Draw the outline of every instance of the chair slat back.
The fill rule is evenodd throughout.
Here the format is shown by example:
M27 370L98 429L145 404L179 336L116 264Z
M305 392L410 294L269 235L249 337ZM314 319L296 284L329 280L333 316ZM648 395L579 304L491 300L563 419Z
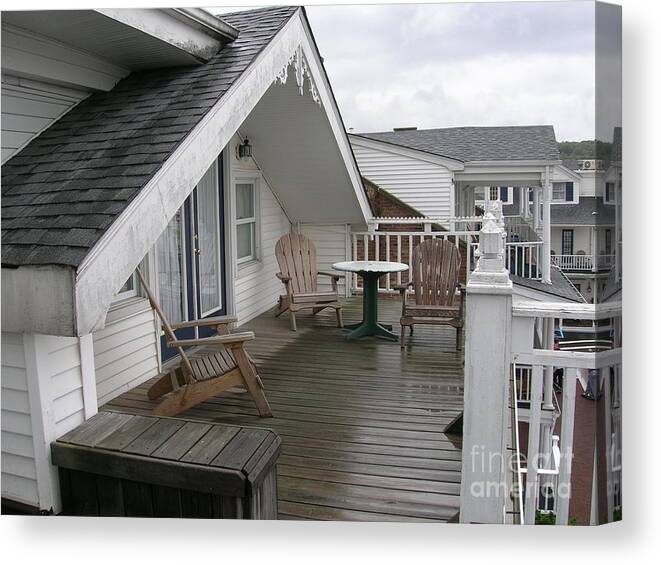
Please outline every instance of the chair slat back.
M164 313L160 307L139 268L138 267L137 272L139 279L152 308L155 310L161 322L167 341L175 341L177 338ZM194 371L190 361L183 348L179 347L175 347L182 360L182 365L184 369L184 376L187 383L190 379L190 376L194 376Z
M292 292L296 294L301 293L317 292L317 270L316 249L313 243L305 236L295 233L282 235L276 244L275 253L281 274L290 278L291 282Z
M449 241L438 238L434 238L422 242L414 248L412 262L412 279L416 305L450 306L454 303L456 291L459 283L459 274L461 263L461 255L455 244Z

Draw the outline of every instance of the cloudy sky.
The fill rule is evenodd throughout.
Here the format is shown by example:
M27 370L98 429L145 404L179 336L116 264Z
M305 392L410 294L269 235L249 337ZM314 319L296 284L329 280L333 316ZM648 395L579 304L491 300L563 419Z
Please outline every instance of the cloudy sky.
M476 125L553 124L558 140L576 140L594 138L594 63L594 4L576 0L564 2L530 2L308 6L306 10L347 128L357 132L382 131L402 126L425 128Z

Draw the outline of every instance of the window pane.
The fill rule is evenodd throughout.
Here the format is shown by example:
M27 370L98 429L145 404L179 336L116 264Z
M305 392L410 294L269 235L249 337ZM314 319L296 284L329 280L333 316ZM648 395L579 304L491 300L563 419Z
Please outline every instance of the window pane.
M218 197L218 184L216 172L216 165L214 164L205 175L198 185L198 208L199 230L198 235L199 263L200 293L200 301L202 313L206 313L220 308L220 276L219 247L220 243L219 236L219 229L220 215Z
M237 259L250 258L254 257L254 223L245 223L237 226Z
M236 185L236 209L237 219L242 219L254 217L254 185L250 183L241 183Z
M183 297L184 287L183 279L184 275L182 241L181 242L182 226L181 210L179 210L159 238L156 245L158 268L158 281L161 307L170 323L176 323L184 320L184 301Z
M565 200L566 190L565 183L553 183L553 194L552 196L553 200Z
M119 293L122 293L134 290L134 275L132 274L119 291Z

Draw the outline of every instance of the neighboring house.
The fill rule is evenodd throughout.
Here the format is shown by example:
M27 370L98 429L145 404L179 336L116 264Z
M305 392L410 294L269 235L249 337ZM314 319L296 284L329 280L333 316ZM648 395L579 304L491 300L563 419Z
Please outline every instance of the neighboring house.
M49 443L94 415L101 404L157 375L165 358L160 328L134 274L140 265L171 322L234 312L242 323L274 306L283 286L276 278L275 241L293 229L300 229L317 243L320 269L347 257L349 229L365 229L370 211L352 151L303 8L277 7L224 15L221 20L201 10L102 10L43 12L3 12L3 93L2 246L2 498L40 510L58 510L60 503L55 469L49 463Z
M511 214L515 217L505 219L509 237L507 263L520 296L531 299L548 300L549 293L557 300L582 300L564 274L551 263L551 225L548 220L551 201L543 196L552 193L558 167L561 163L553 126L514 126L510 127L462 127L421 130L414 128L399 128L390 132L351 134L350 139L362 175L397 199L426 217L433 219L449 231L466 229L465 218L475 218L477 208L485 209L485 202L501 201L506 215ZM570 171L565 172L572 177L576 176Z

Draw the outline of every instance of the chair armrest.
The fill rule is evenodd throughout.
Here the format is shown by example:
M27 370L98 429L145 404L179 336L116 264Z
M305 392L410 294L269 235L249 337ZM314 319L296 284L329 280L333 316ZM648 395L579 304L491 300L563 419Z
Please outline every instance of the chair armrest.
M393 290L399 291L401 294L401 292L405 292L408 288L412 286L414 284L411 282L409 282L405 284L397 285L393 286Z
M290 277L286 276L281 273L276 273L276 277L282 281L284 283L286 283L290 281L291 279Z
M334 273L322 271L318 271L316 275L321 275L330 277L333 279L338 280L343 276L337 273Z
M227 325L238 320L237 316L228 315L189 321L171 324L172 329L175 330L185 328Z
M177 340L167 342L168 347L206 346L223 345L245 342L246 341L252 340L256 337L253 332L241 332L237 333L220 336L214 336L206 338Z

